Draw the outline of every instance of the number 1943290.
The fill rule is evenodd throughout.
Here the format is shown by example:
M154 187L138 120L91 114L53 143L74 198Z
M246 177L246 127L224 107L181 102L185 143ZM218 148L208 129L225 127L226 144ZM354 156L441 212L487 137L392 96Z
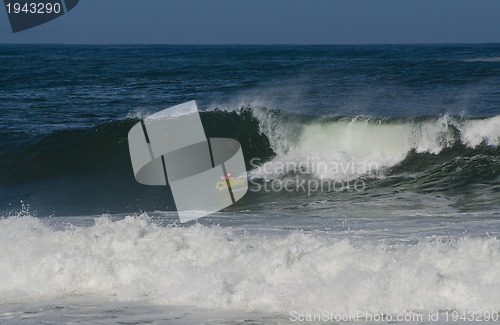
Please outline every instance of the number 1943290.
M57 14L61 12L61 4L56 2L55 4L49 3L25 3L23 4L15 2L16 3L7 3L6 6L8 14L14 13L15 14L23 13L26 14L49 14L53 13Z

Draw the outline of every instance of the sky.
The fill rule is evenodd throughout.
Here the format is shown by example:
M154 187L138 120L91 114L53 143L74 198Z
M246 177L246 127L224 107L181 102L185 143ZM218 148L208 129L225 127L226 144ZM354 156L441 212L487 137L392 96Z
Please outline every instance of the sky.
M12 33L5 10L0 8L0 43L57 43L80 44L374 44L441 43L500 43L500 0L283 0L80 0L79 4L70 12L48 23L22 32Z

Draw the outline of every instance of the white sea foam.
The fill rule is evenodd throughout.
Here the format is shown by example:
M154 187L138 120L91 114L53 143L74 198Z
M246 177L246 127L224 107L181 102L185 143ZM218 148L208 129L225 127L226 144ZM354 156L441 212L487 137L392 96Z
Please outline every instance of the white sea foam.
M5 303L93 292L120 301L144 301L168 305L194 305L199 307L240 309L251 311L284 311L313 312L327 310L336 313L346 313L359 311L393 313L412 311L461 310L476 311L500 311L500 241L493 239L451 238L438 237L422 239L418 242L393 244L376 240L352 241L298 232L280 236L237 234L227 229L197 225L186 227L158 227L145 215L113 222L107 217L98 218L92 227L55 230L43 224L40 220L29 216L0 219L0 302Z
M462 143L472 148L473 148L484 142L488 145L493 146L498 146L500 142L500 115L482 120L472 120L466 121L457 126L461 132L461 137Z
M376 172L380 172L401 162L413 150L419 153L429 153L436 154L452 144L454 140L448 117L445 116L437 120L419 123L388 123L358 118L328 122L315 122L303 125L297 124L282 125L278 127L273 127L271 133L267 133L267 129L262 129L270 140L273 148L279 148L276 158L269 164L281 165L286 164L290 166L290 162L295 162L295 166L306 164L308 169L317 177L338 180L351 179L365 175L366 171L374 172L374 168L360 168L370 166L376 166ZM323 164L341 166L340 168L318 168L313 165ZM289 128L294 128L295 137L290 137ZM283 141L283 137L278 136L284 133L288 133L287 141ZM271 176L253 173L251 177ZM282 176L281 170L275 176Z
M445 115L437 119L418 122L412 120L396 122L355 117L355 118L332 121L317 120L305 124L291 120L282 121L272 112L260 109L253 109L254 116L260 121L261 132L267 136L276 156L268 165L268 170L276 169L275 175L263 174L263 170L256 170L249 176L270 178L282 176L289 172L297 172L297 170L283 170L282 166L305 166L316 177L325 179L344 180L365 176L368 171L373 174L373 168L360 168L360 166L376 166L379 173L402 162L410 152L438 154L458 142L473 148L483 143L490 146L498 146L500 141L500 116L474 120L458 120ZM342 168L317 168L321 164L340 166ZM460 131L460 139L455 138L454 129Z

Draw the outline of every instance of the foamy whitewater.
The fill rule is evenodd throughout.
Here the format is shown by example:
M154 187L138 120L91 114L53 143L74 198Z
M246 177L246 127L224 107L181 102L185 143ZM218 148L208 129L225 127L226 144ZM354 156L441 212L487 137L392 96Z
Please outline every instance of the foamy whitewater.
M134 46L0 45L0 163L0 324L200 324L381 323L443 324L468 321L500 323L500 54L500 45L368 46ZM128 131L142 119L165 108L196 99L207 138L233 138L241 144L249 180L248 193L232 206L206 217L181 225L169 186L143 186L134 179L128 147Z
M359 311L394 313L458 310L497 311L500 307L500 240L484 236L480 238L436 236L409 241L373 240L361 240L354 231L348 236L334 231L322 234L294 231L279 234L247 233L218 226L204 226L197 224L186 227L163 227L156 224L145 214L137 217L129 216L114 222L105 216L97 218L91 227L57 230L30 216L14 217L0 221L1 271L0 295L3 304L73 295L96 294L109 297L111 301L145 301L162 305L196 306L211 309L228 309L265 312L319 312L326 310L339 314L352 313Z
M383 171L402 162L410 152L437 154L456 144L461 144L473 149L482 144L498 147L500 139L500 115L485 119L460 121L446 115L432 120L423 122L405 121L388 121L358 117L349 119L341 118L334 121L324 120L302 123L290 122L286 120L281 124L272 113L265 116L260 108L255 115L259 120L261 132L267 136L273 149L277 154L273 160L267 163L267 168L256 168L250 173L251 177L266 177L281 176L292 171L285 167L296 167L303 166L315 176L322 179L349 179ZM457 130L459 135L455 136Z

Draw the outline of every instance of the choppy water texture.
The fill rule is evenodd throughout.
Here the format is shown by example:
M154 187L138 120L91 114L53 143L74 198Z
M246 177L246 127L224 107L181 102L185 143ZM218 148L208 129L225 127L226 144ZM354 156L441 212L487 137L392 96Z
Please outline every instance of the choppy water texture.
M66 322L111 323L289 323L291 311L304 314L328 312L339 315L359 312L427 314L447 311L500 312L500 74L500 45L388 46L1 46L0 51L0 246L0 319L8 323ZM127 133L141 118L164 108L197 99L207 136L236 138L242 145L250 181L249 193L233 206L195 223L177 224L172 197L167 187L148 187L135 183L128 152ZM318 183L329 188L318 191Z

